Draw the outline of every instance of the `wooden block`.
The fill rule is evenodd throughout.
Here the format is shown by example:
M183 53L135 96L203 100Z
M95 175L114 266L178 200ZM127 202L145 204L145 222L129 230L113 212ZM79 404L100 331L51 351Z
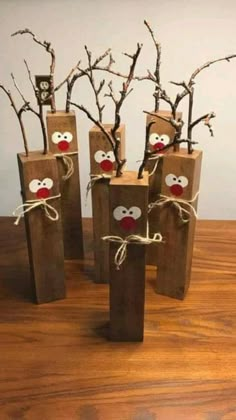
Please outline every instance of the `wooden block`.
M109 280L109 243L102 241L101 238L109 234L109 179L106 179L97 181L92 188L92 199L93 221L94 246L95 283L107 283ZM89 132L90 162L90 172L94 175L102 175L100 174L112 175L114 170L116 169L116 164L114 161L114 156L109 143L105 136L97 126L94 126ZM121 125L117 131L117 135L121 139L120 154L121 159L124 159L125 149L125 126ZM105 124L105 129L110 130L112 126L111 124Z
M145 245L128 244L127 252L128 251L126 259L118 271L114 263L114 258L120 244L112 242L110 244L110 338L114 341L143 341L144 319L145 283ZM113 177L110 182L110 234L124 238L131 234L146 236L148 193L148 176L145 171L143 179L138 180L136 172L124 172L123 176L119 178Z
M62 158L57 156L60 184L61 195L62 217L65 257L67 259L72 259L83 258L83 238L82 225L81 206L80 183L79 165L78 158L78 146L76 124L76 119L74 111L67 113L63 111L58 111L55 113L47 112L47 126L49 146L50 151L56 155L65 154L72 160L74 171L70 178L65 180L63 178L66 173L66 167Z
M112 149L110 144L104 135L101 131L99 127L95 126L89 131L90 160L90 164L91 174L95 175L104 173L111 174L116 169L116 165L113 154ZM125 126L121 125L117 131L117 135L120 139L120 158L124 160L125 154ZM105 129L109 131L113 125L111 124L104 124Z
M190 221L183 225L178 215L178 211L174 205L170 203L157 209L156 229L161 231L165 241L165 243L159 245L158 247L152 244L151 247L155 248L157 272L156 292L162 294L179 299L183 299L188 289L191 275L192 257L196 219L191 209L190 210L191 214ZM195 150L190 156L185 149L180 149L180 151L165 155L163 159L163 168L161 192L165 196L189 201L195 197L199 190L202 155L201 151ZM197 199L192 204L195 209L197 209ZM189 210L188 206L183 205L183 207Z
M175 133L175 129L170 123L163 120L152 116L147 114L146 124L148 125L152 119L156 122L151 126L150 133L150 150L155 150L159 146L160 148L162 143L164 146L168 144L174 140ZM163 153L159 153L161 156L158 162L158 165L154 173L150 176L149 181L149 203L155 201L157 197L161 190L162 178L162 173L163 163L162 156L172 153L172 148L166 149ZM146 258L147 264L152 265L156 265L155 247L152 245L147 248L147 254ZM152 212L149 216L149 224L150 232L155 232L156 228L157 210L154 208ZM149 173L152 173L157 160L149 160L147 164L147 169ZM161 110L157 112L152 112L166 118L171 118L171 112L169 111ZM182 113L177 112L176 118L182 118Z
M35 297L37 303L43 303L66 297L65 296L64 254L62 232L60 198L56 198L49 201L49 204L55 208L59 215L59 221L52 221L47 218L43 209L38 207L25 214L25 221L28 247L32 281ZM51 153L44 155L40 152L31 152L27 158L24 153L18 155L18 161L23 201L34 200L56 196L60 193L59 184L57 163L55 158Z

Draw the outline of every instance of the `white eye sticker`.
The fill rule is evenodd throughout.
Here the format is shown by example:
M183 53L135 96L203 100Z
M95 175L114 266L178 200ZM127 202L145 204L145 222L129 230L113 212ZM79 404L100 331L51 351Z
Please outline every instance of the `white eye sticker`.
M123 206L119 206L115 208L113 212L113 216L115 220L119 221L123 218L128 216L129 215L128 212L127 208L126 208Z
M36 193L41 186L41 181L38 179L33 179L29 184L29 189L32 193Z
M53 180L49 178L45 178L41 183L41 186L44 188L51 189L53 185Z
M99 150L94 154L94 158L97 163L101 163L103 160L107 158L106 153L104 151L100 150Z
M72 133L68 132L64 132L62 135L62 140L64 140L68 142L69 143L72 141L73 137Z
M188 179L184 176L180 176L177 181L179 185L181 185L184 189L188 184Z
M115 157L113 151L108 152L106 154L106 158L112 162L115 162Z
M43 90L48 90L49 88L49 83L46 81L41 81L40 84L40 88Z
M159 138L159 134L157 133L152 133L149 137L149 142L151 145L155 145L156 143L160 141Z
M159 138L159 142L163 143L163 144L165 147L168 143L169 145L170 139L170 137L168 135L164 134L162 134Z
M140 208L135 206L131 207L128 211L128 216L130 216L134 218L136 220L140 217L142 213Z
M171 186L176 183L177 183L177 179L179 178L175 177L177 176L173 174L169 174L165 177L165 181L167 186Z
M58 144L59 142L63 140L62 133L60 132L54 132L52 135L51 139L54 144Z

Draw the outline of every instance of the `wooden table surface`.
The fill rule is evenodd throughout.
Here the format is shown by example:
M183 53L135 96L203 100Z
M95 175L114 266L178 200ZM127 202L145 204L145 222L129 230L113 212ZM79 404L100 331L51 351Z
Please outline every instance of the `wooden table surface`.
M115 343L107 341L108 302L108 286L94 284L92 280L93 275L91 221L87 219L84 224L85 234L86 258L84 262L66 262L67 296L66 300L38 306L32 303L29 279L29 273L23 223L18 227L14 226L11 218L0 218L0 420L11 419L56 420L60 419L101 420L203 420L236 420L236 221L199 221L197 226L191 287L184 302L154 294L155 269L147 266L145 324L145 339L143 343Z

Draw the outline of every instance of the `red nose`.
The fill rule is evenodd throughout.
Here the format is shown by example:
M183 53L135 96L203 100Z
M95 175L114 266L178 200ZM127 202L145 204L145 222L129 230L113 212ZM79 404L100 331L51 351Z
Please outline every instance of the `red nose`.
M59 150L64 151L66 151L69 147L69 143L65 140L63 140L59 142L58 145Z
M122 228L123 229L127 231L131 231L131 230L135 229L136 225L136 221L133 217L127 216L123 218L120 222L120 224Z
M108 172L112 170L113 168L113 163L109 160L105 159L107 160L103 160L100 164L101 169L106 172Z
M49 189L44 187L45 188L40 188L37 192L36 194L37 198L42 199L48 198L49 196Z
M163 149L165 145L161 142L158 142L154 144L153 147L154 150L159 150Z
M182 186L178 184L175 184L171 186L170 189L171 193L176 196L178 196L182 195L183 191L183 187Z

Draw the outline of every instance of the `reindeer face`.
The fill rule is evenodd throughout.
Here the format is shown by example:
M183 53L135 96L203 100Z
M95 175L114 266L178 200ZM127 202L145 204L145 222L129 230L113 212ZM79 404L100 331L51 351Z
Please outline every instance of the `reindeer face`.
M113 151L105 152L101 150L98 150L94 155L94 156L95 161L99 164L103 172L109 172L113 170L113 165L115 161L115 157Z
M53 185L53 180L50 178L45 178L41 181L38 179L33 179L29 184L29 190L33 193L37 195L35 196L39 199L44 199L48 198L50 194L50 190L52 189Z
M114 219L118 221L120 225L121 228L125 231L129 232L136 229L136 220L140 217L142 213L140 208L135 206L133 206L128 209L123 206L119 206L114 209L113 214Z
M186 188L188 184L188 180L185 176L181 176L177 177L176 175L172 174L168 174L165 178L165 182L168 187L169 187L171 194L177 197L181 196L183 194L184 190L185 186Z
M57 131L52 134L51 139L54 144L56 144L59 150L59 151L64 152L68 150L70 146L70 142L73 140L73 136L72 133L68 132L67 131L62 133L62 132Z
M163 134L159 135L158 133L151 133L149 137L149 142L152 147L152 149L156 151L160 151L170 142L170 138L167 134Z

